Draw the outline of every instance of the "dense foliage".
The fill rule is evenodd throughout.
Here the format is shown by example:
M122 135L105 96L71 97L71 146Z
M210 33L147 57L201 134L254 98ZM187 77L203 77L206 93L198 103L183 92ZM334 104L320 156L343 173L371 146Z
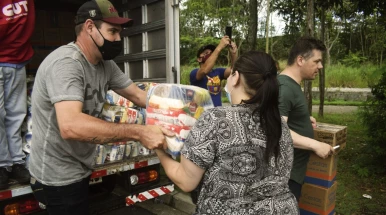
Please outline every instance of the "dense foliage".
M361 114L363 122L366 126L368 139L368 143L366 145L364 153L366 157L367 162L363 163L363 166L358 167L358 171L359 170L370 170L367 172L373 172L373 171L385 173L386 171L386 128L385 124L386 120L386 66L382 68L383 73L381 78L377 84L371 86L371 90L374 97L369 100L366 105L362 109ZM376 165L376 169L368 169L366 163L371 162Z
M184 0L181 4L180 29L181 33L181 64L185 65L195 62L195 53L199 46L208 42L216 44L225 32L225 27L229 25L233 26L233 38L242 53L251 49L260 50L265 50L265 42L269 39L269 52L276 60L286 60L289 49L296 39L303 34L306 24L307 0L288 1L284 0L271 0L271 12L279 13L284 20L285 28L282 35L275 36L275 32L282 32L276 26L271 26L267 29L270 31L269 38L265 38L266 24L266 0L257 0L257 13L255 17L257 21L257 39L255 47L249 47L248 38L252 34L250 24L251 15L250 4L255 1L237 0ZM356 59L352 56L357 56L359 60L376 64L382 66L386 48L386 1L368 0L315 0L315 37L323 39L328 49L326 59L326 65L337 63L352 64L346 59ZM227 64L225 52L220 59L219 64Z

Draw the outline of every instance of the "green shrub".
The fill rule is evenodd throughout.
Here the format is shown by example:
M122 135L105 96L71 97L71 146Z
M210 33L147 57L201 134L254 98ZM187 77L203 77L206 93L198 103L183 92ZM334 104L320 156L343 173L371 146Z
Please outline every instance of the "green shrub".
M386 128L385 124L386 120L386 66L382 68L381 67L382 75L378 83L374 85L370 86L373 97L367 102L365 106L361 108L361 117L366 128L368 138L368 142L365 147L364 153L368 155L366 159L372 160L372 162L377 168L371 171L385 172L386 162ZM363 174L363 167L358 167L357 166L358 170L362 169Z
M345 58L341 60L343 64L354 67L358 66L367 60L367 58L360 55L362 54L359 52L354 53L350 52L349 54L344 57Z
M180 83L186 85L190 85L190 73L194 68L198 68L193 66L187 65L182 65L181 68L181 76Z

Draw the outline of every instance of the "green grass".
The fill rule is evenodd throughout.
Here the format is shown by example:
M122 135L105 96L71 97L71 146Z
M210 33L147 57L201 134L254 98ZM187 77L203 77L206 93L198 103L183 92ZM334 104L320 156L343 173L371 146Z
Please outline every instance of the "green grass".
M195 66L185 65L181 65L181 75L180 79L181 78L180 82L181 84L190 85L190 80L189 76L191 71L195 68L198 68L198 64Z
M366 134L362 124L357 114L356 113L346 114L325 114L324 118L318 118L317 113L312 113L318 122L323 122L347 126L347 145L345 149L341 151L339 156L337 178L338 184L335 213L344 215L361 214L386 214L386 175L377 175L374 173L369 177L361 177L356 167L360 162L364 162L363 151L363 147L366 143ZM372 199L363 198L362 194L368 194L372 196Z
M329 88L330 87L365 88L369 87L369 84L373 84L377 82L381 76L381 70L378 66L370 64L366 64L355 67L345 66L341 64L335 64L337 65L332 65L326 68L325 73L325 79L326 81L325 86ZM312 83L313 87L319 87L319 75Z

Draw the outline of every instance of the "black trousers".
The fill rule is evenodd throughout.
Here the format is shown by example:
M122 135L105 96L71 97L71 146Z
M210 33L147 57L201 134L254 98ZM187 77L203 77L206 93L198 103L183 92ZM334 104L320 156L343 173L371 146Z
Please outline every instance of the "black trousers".
M297 201L298 203L301 195L302 185L303 184L300 184L296 182L295 181L290 179L288 182L289 188L291 192L292 193L293 193Z
M69 185L61 186L49 186L42 184L36 180L32 179L30 184L36 200L40 202L45 205L49 215L85 215L89 214L89 198L88 194L89 190L89 184L90 176L81 181Z

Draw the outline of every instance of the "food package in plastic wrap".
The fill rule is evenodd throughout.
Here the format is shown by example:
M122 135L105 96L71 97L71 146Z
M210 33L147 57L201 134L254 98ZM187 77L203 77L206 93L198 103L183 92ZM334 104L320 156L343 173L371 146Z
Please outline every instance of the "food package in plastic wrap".
M139 147L141 144L137 141L128 141L126 145L130 147L130 152L126 151L126 157L130 157L130 158L139 156Z
M106 103L111 104L109 105L114 105L124 107L132 107L135 105L132 102L123 97L111 90L108 90L106 96Z
M31 144L32 140L32 131L25 133L22 137L22 144L23 142L22 150L27 153L30 153Z
M118 143L110 144L98 144L96 147L95 165L99 165L111 162L123 160L125 154L126 148L126 142L116 142Z
M127 99L114 92L113 90L108 90L106 96L106 103L111 104L109 105L114 105L118 106L134 108L138 109L140 107L137 107L134 103ZM146 92L148 92L149 89L157 85L157 83L149 82L136 82L135 84L141 89L145 91Z
M106 157L106 155L105 146L101 144L99 144L96 146L96 150L95 163L97 165L104 164Z
M209 92L205 89L199 87L175 84L158 84L150 89L147 96L146 115L146 124L151 125L160 125L176 133L176 137L166 137L168 147L168 151L171 155L176 156L179 154L184 142L188 135L190 130L202 113L206 110L214 107Z
M147 92L153 87L157 85L158 85L158 83L150 82L136 82L135 84L141 89L145 91L146 92Z
M116 161L123 160L125 151L126 143L127 142L121 142L118 144L113 145L113 153L115 154L111 155L110 153L110 161Z
M139 124L144 124L144 116L142 112L136 109L119 106L112 105L107 103L105 103L103 107L101 118L106 121L118 123Z
M126 142L119 142L117 143L104 145L105 149L105 159L104 163L118 161L122 160L124 156L126 144Z

